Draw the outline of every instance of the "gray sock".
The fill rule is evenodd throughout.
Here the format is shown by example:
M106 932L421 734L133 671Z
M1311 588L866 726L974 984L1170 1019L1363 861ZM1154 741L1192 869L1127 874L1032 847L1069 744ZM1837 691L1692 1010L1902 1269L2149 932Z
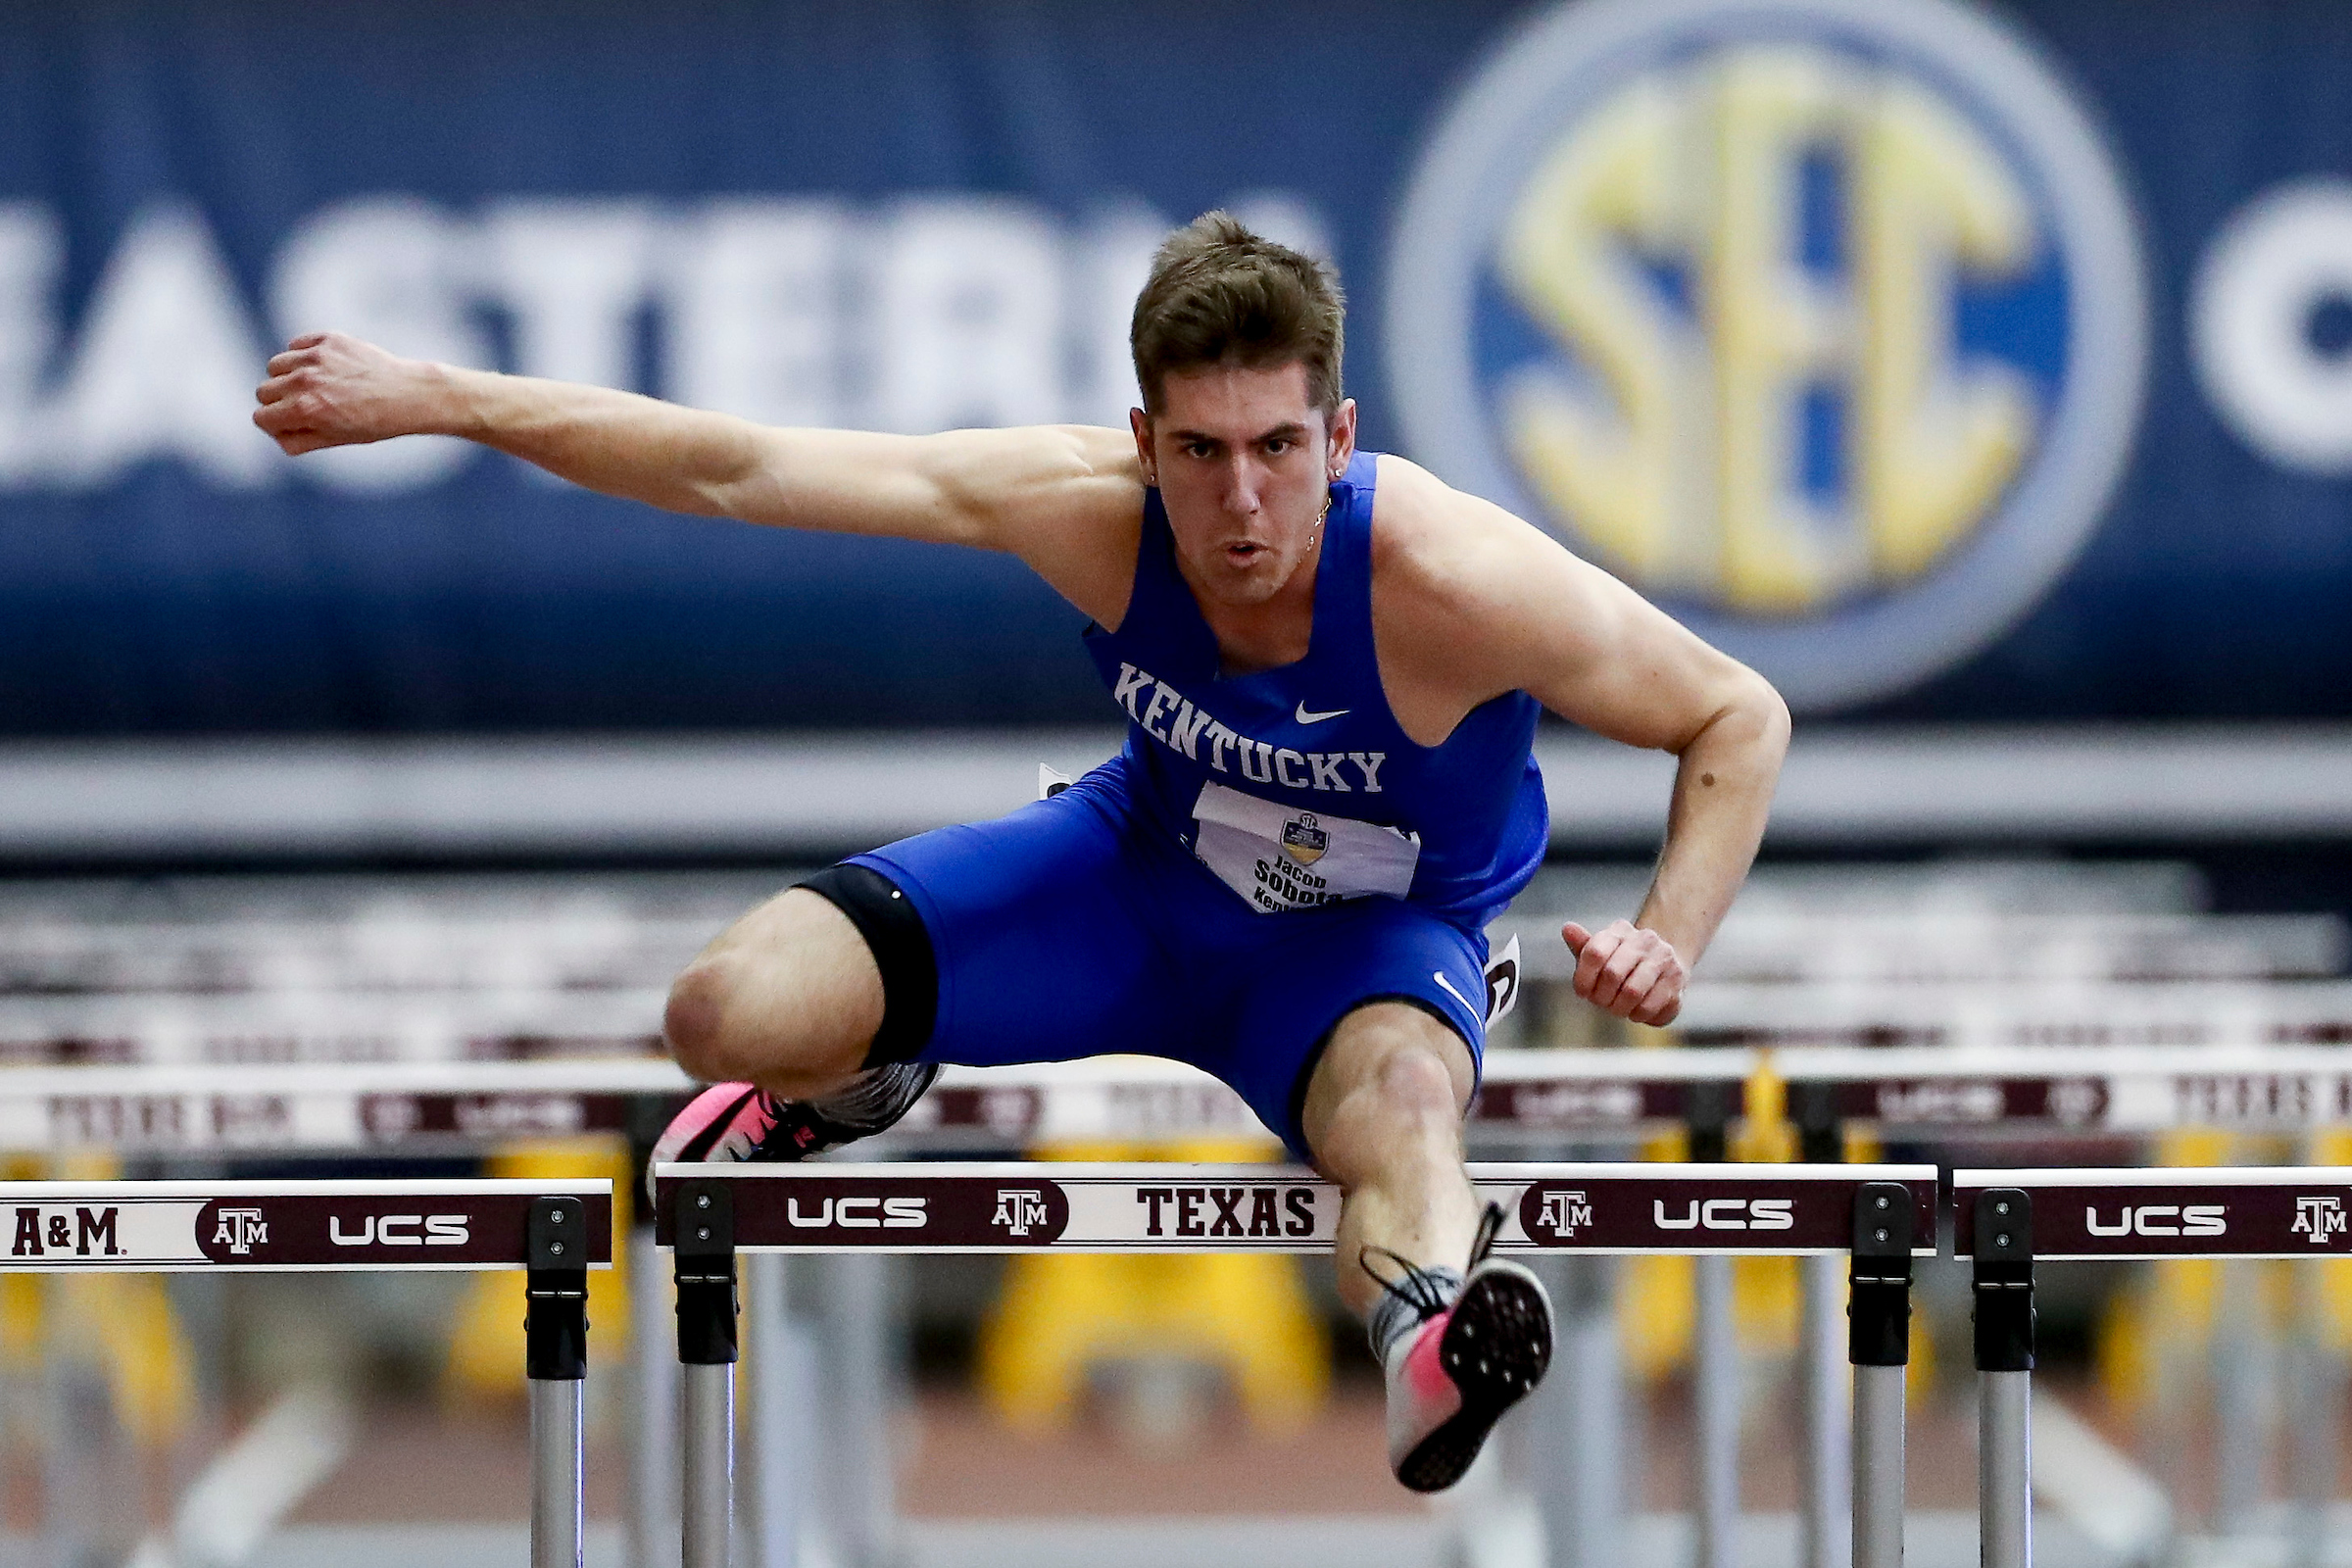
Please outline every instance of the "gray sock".
M1424 1313L1422 1304L1392 1289L1384 1292L1367 1319L1368 1338L1375 1357L1385 1369L1393 1347L1435 1314ZM1449 1306L1463 1289L1464 1277L1458 1270L1441 1266L1414 1269L1417 1282L1426 1282L1433 1298Z
M926 1089L938 1070L929 1063L890 1063L862 1071L840 1090L810 1103L821 1115L844 1126L879 1131L898 1121Z

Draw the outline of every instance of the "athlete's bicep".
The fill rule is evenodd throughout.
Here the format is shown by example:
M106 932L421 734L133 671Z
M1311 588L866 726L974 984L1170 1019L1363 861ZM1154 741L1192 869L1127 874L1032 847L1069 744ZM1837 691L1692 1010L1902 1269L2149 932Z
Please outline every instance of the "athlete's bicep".
M1066 490L1096 477L1105 444L1071 426L964 430L918 436L849 430L752 427L743 462L716 486L719 509L746 520L774 525L1016 550L1022 516L1062 503Z
M1124 605L1143 495L1131 439L1122 432L1071 426L951 431L922 437L837 430L760 429L748 463L710 499L710 510L763 524L954 544L1007 553L1023 561L1081 609L1100 619L1115 620Z
M973 542L956 536L968 530L935 473L927 444L937 439L847 430L754 427L744 440L743 462L709 485L710 510L748 521L779 527L953 542Z

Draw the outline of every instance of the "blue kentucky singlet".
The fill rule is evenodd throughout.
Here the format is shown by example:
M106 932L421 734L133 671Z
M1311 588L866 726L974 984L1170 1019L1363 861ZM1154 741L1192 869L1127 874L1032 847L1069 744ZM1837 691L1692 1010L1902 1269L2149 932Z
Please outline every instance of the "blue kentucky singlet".
M1390 709L1377 665L1371 612L1371 543L1377 457L1359 452L1331 491L1315 587L1310 648L1299 662L1245 675L1223 677L1218 645L1178 566L1160 493L1149 489L1131 600L1117 631L1089 628L1088 651L1131 720L1124 754L1131 792L1149 819L1189 848L1208 869L1259 910L1274 912L1376 895L1400 898L1476 932L1525 885L1544 856L1549 822L1543 782L1530 749L1540 708L1525 692L1509 693L1474 709L1439 747L1422 747L1403 734Z

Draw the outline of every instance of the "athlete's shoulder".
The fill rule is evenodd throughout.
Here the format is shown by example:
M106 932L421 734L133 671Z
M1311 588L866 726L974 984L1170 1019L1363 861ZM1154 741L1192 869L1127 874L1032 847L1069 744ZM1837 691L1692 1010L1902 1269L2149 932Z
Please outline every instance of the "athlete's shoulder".
M1058 425L971 432L981 448L968 474L986 518L984 543L1019 558L1066 599L1102 625L1114 626L1122 619L1134 573L1147 492L1132 434L1097 426Z
M1450 486L1425 468L1402 458L1383 453L1378 459L1372 547L1374 581L1382 599L1400 608L1414 607L1439 615L1473 614L1491 607L1496 595L1511 596L1531 564L1551 564L1568 554L1553 537L1489 501Z

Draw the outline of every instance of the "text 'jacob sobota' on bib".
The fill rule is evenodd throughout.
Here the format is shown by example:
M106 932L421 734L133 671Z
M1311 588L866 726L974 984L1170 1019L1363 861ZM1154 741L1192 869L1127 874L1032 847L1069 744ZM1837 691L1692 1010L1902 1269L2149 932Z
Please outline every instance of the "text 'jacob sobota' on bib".
M1510 693L1474 709L1439 747L1422 747L1403 733L1389 707L1376 659L1371 612L1371 548L1377 456L1359 452L1330 490L1308 654L1292 663L1240 676L1222 675L1218 644L1178 569L1159 491L1149 490L1130 608L1116 632L1091 629L1087 643L1103 678L1130 718L1125 757L1132 790L1151 817L1252 907L1268 913L1304 909L1368 896L1400 898L1476 932L1521 889L1541 862L1549 830L1544 789L1530 750L1540 708L1526 693Z

